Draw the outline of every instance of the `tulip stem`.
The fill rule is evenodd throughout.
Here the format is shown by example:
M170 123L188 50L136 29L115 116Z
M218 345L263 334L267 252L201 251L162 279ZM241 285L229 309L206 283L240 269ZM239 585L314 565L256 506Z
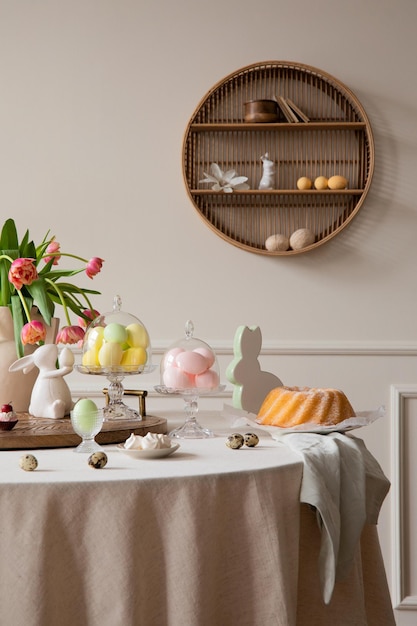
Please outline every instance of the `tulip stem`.
M71 325L71 321L69 315L68 310L63 294L61 290L56 284L56 283L48 278L45 278L45 282L46 282L52 286L55 290L59 298L65 313L66 319L69 326Z

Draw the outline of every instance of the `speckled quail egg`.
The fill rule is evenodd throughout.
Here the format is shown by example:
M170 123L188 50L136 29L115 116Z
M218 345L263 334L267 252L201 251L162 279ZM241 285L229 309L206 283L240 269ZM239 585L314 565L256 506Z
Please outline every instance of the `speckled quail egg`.
M106 454L102 451L98 451L91 454L88 459L88 465L93 468L96 469L101 469L105 467L107 463L108 459Z
M249 447L255 447L259 442L259 437L254 433L246 433L244 436L244 444Z
M244 438L241 434L237 433L233 433L227 437L226 444L226 446L232 449L240 449L244 444Z
M35 456L31 454L25 454L20 458L19 462L20 468L26 471L33 471L37 468L38 464L38 462Z

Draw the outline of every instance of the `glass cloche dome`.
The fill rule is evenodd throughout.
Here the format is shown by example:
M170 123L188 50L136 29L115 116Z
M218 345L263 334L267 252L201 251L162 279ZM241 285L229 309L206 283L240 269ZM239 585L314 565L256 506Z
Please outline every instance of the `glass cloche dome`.
M98 316L87 327L83 341L81 365L77 368L83 373L88 374L104 375L109 379L110 385L108 390L110 401L105 410L105 419L123 419L141 418L137 411L129 408L122 402L123 390L121 382L125 376L141 374L152 371L152 353L150 337L144 324L135 316L122 310L120 295L114 298L113 310Z
M82 367L90 373L98 373L119 372L123 374L138 374L152 369L152 354L150 338L145 325L135 316L121 310L121 297L115 296L113 310L98 316L87 327L82 346Z
M206 342L193 336L194 324L189 320L185 327L185 337L178 340L168 347L161 360L160 367L160 384L155 388L159 393L178 395L184 397L186 420L184 425L170 433L170 437L183 438L201 438L214 436L212 432L200 426L196 419L198 408L198 400L199 396L211 395L224 389L224 385L220 385L219 366L215 352Z

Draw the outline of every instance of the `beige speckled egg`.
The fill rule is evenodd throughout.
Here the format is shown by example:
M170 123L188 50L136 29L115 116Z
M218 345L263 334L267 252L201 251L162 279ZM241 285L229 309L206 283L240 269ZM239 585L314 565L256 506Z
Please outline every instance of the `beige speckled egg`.
M268 251L284 251L288 250L289 246L289 238L282 234L278 233L268 237L265 242L265 246Z
M333 190L344 189L346 188L348 184L348 180L344 177L340 175L335 175L331 177L330 177L328 181L328 187Z
M240 449L244 444L244 438L241 434L237 433L233 433L227 437L226 444L226 446L232 449Z
M257 434L253 433L246 433L244 436L244 442L246 446L251 447L255 447L259 442L259 438Z
M101 451L97 451L97 452L92 453L88 459L88 465L93 468L96 469L101 469L105 467L107 463L108 459L106 454L105 453Z
M26 471L33 471L37 468L38 464L38 462L35 456L31 454L25 454L20 458L19 462L20 468Z
M302 249L314 243L315 241L315 234L311 230L306 228L296 230L291 236L290 239L290 245L293 250L297 250Z

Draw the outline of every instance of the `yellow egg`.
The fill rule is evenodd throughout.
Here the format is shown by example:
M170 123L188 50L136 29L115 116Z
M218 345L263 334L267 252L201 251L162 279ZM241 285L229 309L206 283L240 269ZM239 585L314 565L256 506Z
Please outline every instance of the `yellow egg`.
M346 188L348 184L348 180L344 177L340 175L335 175L331 177L330 177L328 181L328 187L333 190L344 189Z
M316 178L314 182L314 187L318 190L323 190L328 188L328 179L324 176L320 176Z
M302 177L297 180L297 188L300 190L308 190L312 188L312 182L310 178L306 177Z
M100 365L98 357L98 351L94 349L90 349L90 350L85 351L82 356L82 365L86 367L97 367Z
M123 351L120 344L116 342L105 342L100 349L98 355L99 362L102 367L114 367L120 365L123 353Z
M145 349L141 347L134 348L130 348L124 351L122 357L120 365L124 366L138 366L145 365L147 360L147 354Z
M140 347L146 349L149 345L149 337L147 332L144 326L140 324L136 323L132 323L126 327L127 335L127 342L130 346L135 348Z
M100 326L97 326L92 328L88 329L86 335L84 339L84 344L86 344L88 349L95 348L97 351L101 346L103 341L104 327Z

